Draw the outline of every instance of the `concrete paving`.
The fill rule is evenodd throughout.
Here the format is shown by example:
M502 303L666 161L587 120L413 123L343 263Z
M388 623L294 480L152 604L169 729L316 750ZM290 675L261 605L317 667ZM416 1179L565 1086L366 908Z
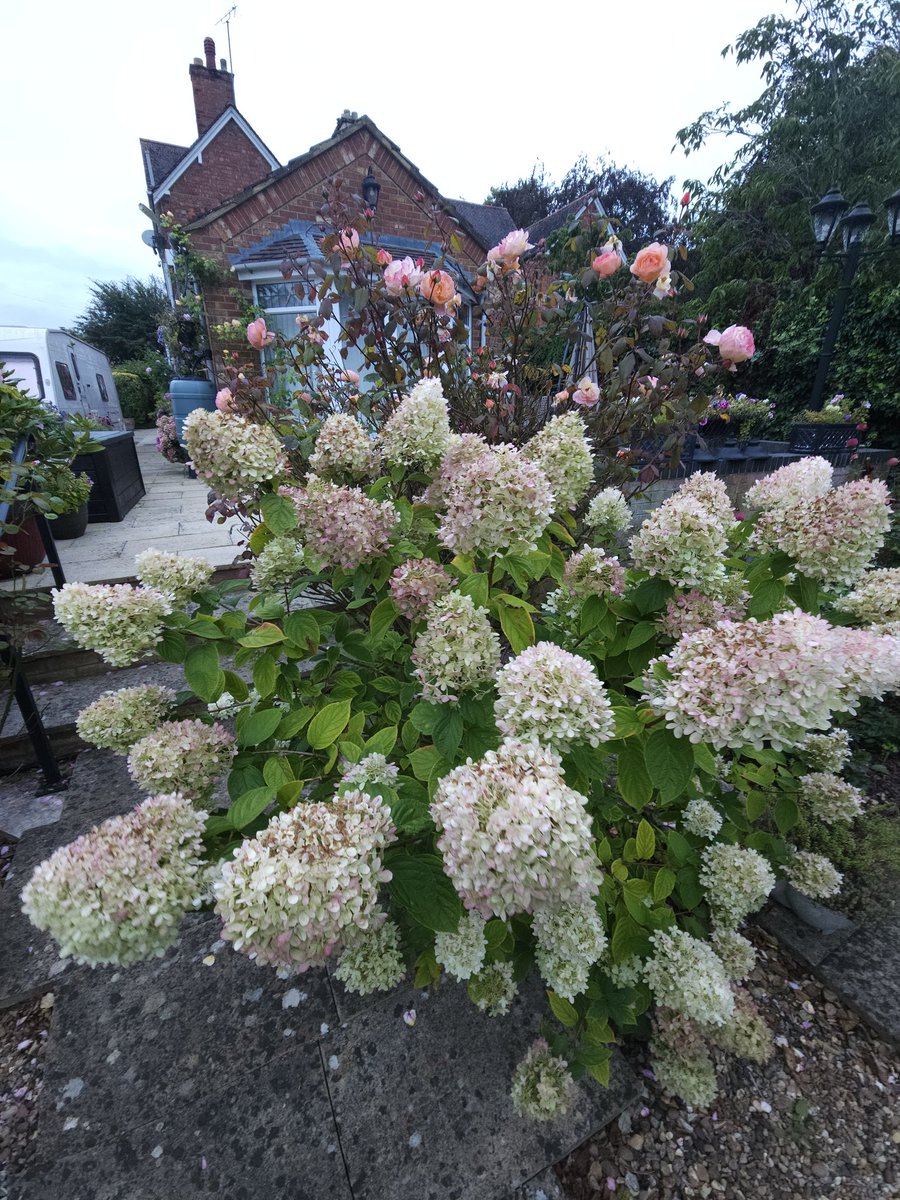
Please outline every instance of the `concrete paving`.
M206 521L207 486L199 480L189 478L185 465L168 463L155 448L155 430L135 430L135 444L146 493L121 522L91 523L83 538L57 541L59 557L68 581L97 582L119 582L134 578L136 555L149 547L205 559L217 567L228 566L240 551L240 527L235 519L219 524ZM49 567L37 567L24 578L26 589L51 587L53 582ZM0 588L10 590L14 584L4 580Z

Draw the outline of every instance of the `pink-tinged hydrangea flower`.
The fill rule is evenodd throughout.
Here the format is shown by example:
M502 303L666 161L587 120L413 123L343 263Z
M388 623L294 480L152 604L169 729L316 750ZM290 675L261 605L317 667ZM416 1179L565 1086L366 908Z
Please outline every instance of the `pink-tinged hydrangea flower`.
M550 522L555 506L554 496L546 476L540 468L526 459L513 447L504 445L487 451L463 469L448 489L446 512L441 521L439 536L442 543L457 554L485 553L495 554L532 548Z
M483 456L491 448L481 435L473 434L458 435L451 432L449 446L442 458L437 472L422 497L422 502L436 509L442 508L451 489L457 479L468 466Z
M761 552L782 551L794 559L800 572L827 585L854 585L884 543L885 535L892 525L888 489L882 480L859 479L832 490L817 499L761 513L750 541L751 548Z
M846 708L852 712L861 698L876 699L887 693L900 691L900 637L868 629L843 628L834 632L844 656L842 681L846 692Z
M176 694L169 688L150 684L107 691L77 715L77 732L83 740L97 747L110 749L119 754L126 754L134 743L158 728L175 706Z
M664 614L660 617L658 623L662 631L668 636L677 640L683 636L713 627L721 620L740 621L745 616L747 592L739 604L729 605L694 589L687 592L677 594L668 601Z
M579 600L585 599L591 595L606 597L620 596L624 593L625 581L625 570L616 555L608 555L600 548L586 547L570 556L565 565L563 579L563 587L570 595Z
M727 535L722 523L695 497L676 493L651 513L631 542L633 560L636 568L661 577L678 587L708 590L715 587L725 574L724 557L727 553Z
M504 920L509 916L591 898L603 879L594 851L586 798L566 785L559 756L547 747L507 738L497 751L490 751L477 763L470 762L451 771L439 782L430 810L440 835L438 846L444 858L444 868L467 907Z
M179 794L150 797L131 812L106 821L68 845L63 846L37 867L22 894L24 912L38 929L49 932L59 946L60 955L88 965L110 964L126 966L163 953L176 941L183 915L201 905L205 890L202 856L202 836L207 813L193 809Z
M679 500L689 496L698 501L708 514L722 525L727 533L736 522L734 507L723 480L712 472L697 471L687 478L676 494Z
M353 570L362 563L385 553L400 516L390 501L379 502L368 498L359 488L334 485L311 475L305 488L281 488L282 493L291 499L296 511L299 531L306 549L329 566Z
M591 967L600 960L607 947L607 936L593 899L577 903L570 902L551 908L539 910L534 916L532 927L536 942L535 960L545 982L554 992L572 1002L587 989Z
M850 823L863 812L864 798L861 791L837 775L829 772L812 772L801 777L799 781L800 789L799 797L801 802L809 811L813 817L830 825L839 822Z
M460 920L457 930L453 932L438 932L435 936L434 950L436 961L451 975L458 980L466 981L482 969L487 949L484 918L476 911L469 911Z
M453 581L445 569L430 558L409 559L395 569L389 581L391 597L400 614L411 620L420 618L434 602L451 589Z
M265 319L261 317L249 323L247 327L247 338L250 345L257 350L261 350L265 348L275 340L275 336L274 332L268 331Z
M661 275L669 273L670 265L667 246L657 242L653 242L648 246L641 249L637 254L630 268L631 273L644 283L654 283Z
M652 662L645 683L645 697L655 711L665 715L668 727L679 736L695 742L705 741L718 750L751 745L761 750L767 741L777 749L799 745L808 731L828 728L832 712L846 710L854 701L847 676L849 655L844 652L845 638L824 620L798 610L779 614L767 621L723 622L716 628L685 636L668 655L656 660L663 670L656 670Z
M812 852L795 850L791 859L784 869L785 874L795 888L811 899L827 899L839 893L843 880L843 876L826 857Z
M813 772L839 772L850 758L850 738L846 729L836 728L827 733L809 734L797 748L798 752Z
M540 742L562 752L575 742L585 742L595 747L614 736L614 720L606 689L590 662L549 642L543 642L527 648L507 663L497 674L498 697L494 707L497 726L504 735Z
M391 990L403 980L406 970L401 948L399 927L390 919L379 925L375 925L366 933L355 936L342 954L334 975L350 993L362 995Z
M357 790L336 796L330 803L302 802L288 812L278 813L257 836L243 841L214 884L215 910L223 919L222 936L258 964L274 966L282 979L325 962L332 952L375 927L385 918L378 906L378 888L392 877L382 864L383 850L397 836L388 807L380 800Z
M654 955L644 963L643 974L658 1004L670 1008L702 1025L716 1026L726 1024L734 1009L734 995L722 963L708 944L677 928L669 930L656 930L649 936L654 948Z
M534 1120L553 1120L563 1116L571 1110L575 1097L575 1085L566 1060L561 1057L553 1055L547 1042L540 1038L535 1040L514 1072L511 1087L511 1097L514 1108L519 1115Z
M650 1044L653 1075L661 1090L676 1096L693 1109L707 1109L713 1104L719 1090L715 1067L704 1045L694 1053L687 1054L680 1048L673 1047L666 1036L658 1031L659 1020L665 1010L657 1008L654 1021L655 1029Z
M741 982L749 976L756 963L756 949L750 941L733 929L716 928L711 935L711 945L722 963L730 979L735 982Z
M493 681L500 664L501 651L499 638L490 625L487 609L475 606L471 597L454 592L439 598L426 613L427 624L414 643L412 658L416 674L423 686L423 696L432 701L444 701L454 698L458 693L481 689Z
M755 352L755 345L752 333L746 326L731 325L723 331L711 330L703 339L705 343L717 347L724 365L731 370L735 370L735 364L745 361L751 358Z
M900 633L900 568L884 568L865 572L857 581L852 592L835 601L835 607L848 614L857 622L863 625L876 627L883 632Z
M309 460L310 469L320 477L340 481L347 477L357 480L373 475L378 465L378 454L374 444L354 416L340 413L330 415L323 423L316 439L314 451Z
M242 417L196 409L186 419L184 425L185 446L198 476L225 499L235 500L252 495L261 483L270 482L280 474L285 464L281 443L271 427L252 422Z
M701 855L700 882L706 891L709 905L717 924L724 928L734 929L745 917L761 908L775 885L775 877L767 860L755 850L737 845L715 843L704 848Z
M743 501L747 508L765 511L788 507L823 496L832 488L833 467L825 458L815 456L805 458L780 468L759 480L747 491Z
M499 263L511 268L517 267L520 256L534 247L528 240L528 232L522 229L517 229L506 234L497 245L488 251L487 260L493 263Z
M574 508L585 496L593 481L593 460L591 440L586 436L586 428L582 419L577 413L570 412L552 418L523 448L523 455L543 470L555 498L557 510Z
M294 538L287 536L280 536L272 539L261 549L251 564L250 576L253 587L259 592L268 592L292 587L304 570L305 562L303 551Z
M52 591L55 617L62 627L71 634L82 648L96 651L110 666L121 667L130 665L155 646L162 632L163 619L173 611L169 596L153 588L134 588L126 584L111 585L103 584L66 583L61 590Z
M197 592L206 587L213 573L214 567L206 560L164 552L150 547L136 556L137 575L141 582L170 596L174 604L183 605Z
M148 792L180 792L192 801L204 801L209 798L216 782L227 770L235 751L234 737L221 724L208 725L196 718L166 723L133 744L128 759L128 771L137 783Z
M423 272L417 266L411 257L407 256L402 259L389 261L383 275L384 285L389 294L396 296L406 293L411 294L415 292L421 280Z
M617 535L631 528L633 521L633 515L627 500L619 489L611 487L600 490L591 500L584 518L585 524L593 530L593 539L602 546L614 541Z
M731 1019L723 1026L712 1031L711 1039L714 1045L738 1057L762 1064L772 1057L773 1049L772 1033L746 989L737 989L735 993L735 1009Z
M439 378L426 378L421 380L401 402L385 423L380 440L380 449L386 461L392 465L412 466L433 468L449 449L452 441L447 405Z

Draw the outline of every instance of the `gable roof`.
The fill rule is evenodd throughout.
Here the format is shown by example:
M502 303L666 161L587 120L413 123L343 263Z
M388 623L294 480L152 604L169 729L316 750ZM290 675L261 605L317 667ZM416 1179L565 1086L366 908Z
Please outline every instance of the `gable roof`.
M589 206L593 206L598 216L606 217L607 215L596 193L595 189L591 189L582 196L554 211L532 225L528 231L530 240L536 243L542 238L546 238L552 233L581 216Z
M158 203L180 177L196 162L202 162L203 153L228 123L232 122L240 129L268 163L271 168L278 168L278 161L242 114L233 106L228 106L210 127L187 148L183 150L181 158L173 162L166 173L160 178L156 179L150 190L153 204ZM171 153L182 148L163 143L150 143L141 139L142 149L145 145L166 146ZM145 174L147 168L145 154Z
M188 152L188 147L142 138L140 142L145 176L148 192L152 192L157 185L177 166Z
M505 207L497 205L478 204L461 200L452 200L448 202L458 214L464 218L479 235L477 239L480 245L486 249L490 249L515 227L513 219Z

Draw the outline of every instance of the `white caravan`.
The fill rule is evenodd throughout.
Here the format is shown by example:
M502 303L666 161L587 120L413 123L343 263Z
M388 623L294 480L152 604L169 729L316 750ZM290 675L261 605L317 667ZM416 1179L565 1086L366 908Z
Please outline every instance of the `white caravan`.
M102 351L61 330L0 325L0 362L12 370L20 388L31 395L53 405L61 414L77 414L104 419L112 428L120 430L124 427L120 405L108 358Z

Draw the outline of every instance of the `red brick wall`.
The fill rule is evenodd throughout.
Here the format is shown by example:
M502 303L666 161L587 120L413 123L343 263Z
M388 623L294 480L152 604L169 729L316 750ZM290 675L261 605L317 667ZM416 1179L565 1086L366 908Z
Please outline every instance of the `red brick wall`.
M185 224L215 208L219 204L268 174L271 168L267 159L263 156L237 124L232 121L227 123L202 154L202 162L194 162L176 182L168 194L161 199L158 206L161 211L172 211L179 223Z
M189 69L193 93L196 119L199 137L206 132L227 107L235 105L234 80L233 74L193 62ZM213 44L212 53L214 58L215 49Z

